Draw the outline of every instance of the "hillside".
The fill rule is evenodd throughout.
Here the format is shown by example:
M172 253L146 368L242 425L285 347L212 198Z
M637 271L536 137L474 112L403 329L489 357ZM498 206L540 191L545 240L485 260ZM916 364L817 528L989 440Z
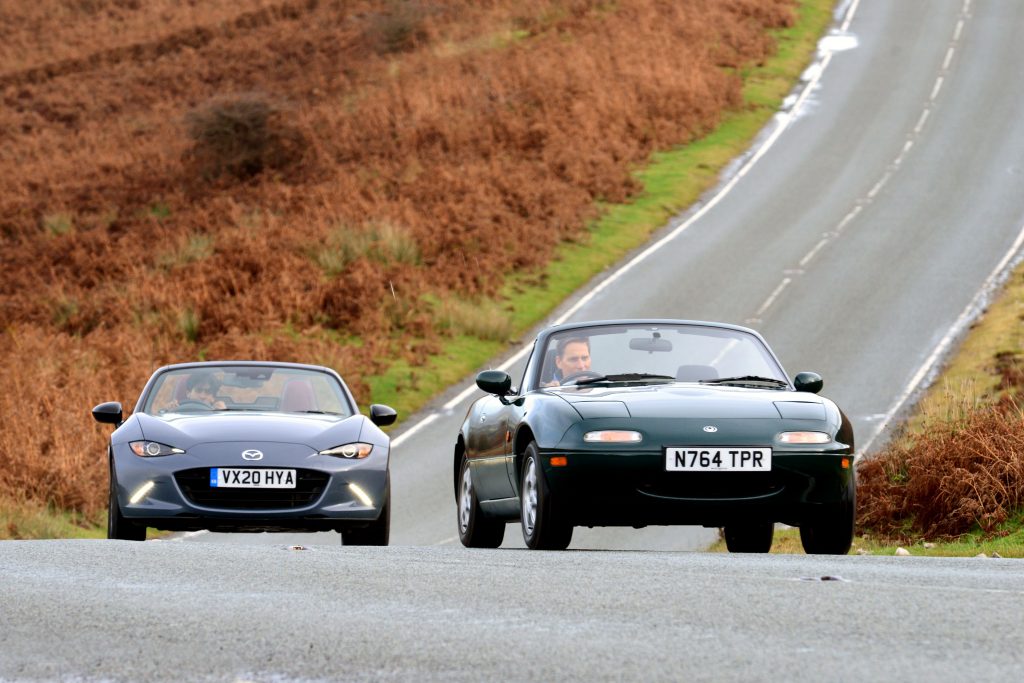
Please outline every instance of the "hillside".
M267 358L327 364L342 372L364 405L370 399L366 377L384 370L392 358L421 363L447 336L465 334L501 336L502 326L478 326L464 319L480 297L497 294L509 273L536 273L564 242L582 240L600 202L624 202L641 189L631 172L656 151L691 141L714 127L724 113L741 107L742 73L775 50L770 30L792 24L795 0L643 0L337 1L8 0L0 11L0 161L8 172L0 176L0 387L1 497L35 501L90 514L105 507L104 431L87 417L93 404L116 399L131 405L146 378L160 364L202 358Z

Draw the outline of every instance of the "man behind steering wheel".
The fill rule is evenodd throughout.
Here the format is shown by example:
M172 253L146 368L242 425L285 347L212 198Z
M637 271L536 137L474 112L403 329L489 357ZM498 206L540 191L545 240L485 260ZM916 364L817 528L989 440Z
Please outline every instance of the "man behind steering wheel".
M554 360L556 368L552 381L543 386L558 386L567 378L581 373L590 372L591 362L589 339L581 337L561 339L557 345L556 355Z

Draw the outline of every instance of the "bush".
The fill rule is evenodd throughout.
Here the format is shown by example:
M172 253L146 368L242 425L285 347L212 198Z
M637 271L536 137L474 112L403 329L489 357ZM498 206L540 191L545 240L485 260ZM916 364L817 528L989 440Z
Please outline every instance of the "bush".
M269 169L281 170L301 161L308 146L307 140L297 129L284 121L285 110L263 94L249 93L237 95L217 97L198 107L186 115L187 132L193 143L190 158L205 178L216 178L226 174L242 181Z
M1024 411L1017 401L1007 398L997 404L972 410L961 420L950 423L939 421L927 424L922 430L860 464L858 468L858 526L891 538L906 540L915 535L931 538L954 538L978 528L991 535L1024 504Z

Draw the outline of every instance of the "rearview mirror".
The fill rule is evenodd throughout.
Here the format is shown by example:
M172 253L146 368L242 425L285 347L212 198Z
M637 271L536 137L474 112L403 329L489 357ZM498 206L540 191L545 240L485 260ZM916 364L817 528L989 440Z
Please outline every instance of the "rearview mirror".
M820 392L823 387L823 380L821 376L813 372L800 372L794 378L794 385L797 391L816 393Z
M670 352L673 347L670 341L658 336L651 338L642 337L630 339L629 348L633 350L652 352Z
M107 402L95 406L92 411L92 415L97 422L117 425L121 425L123 415L121 402Z
M506 372L499 370L488 370L479 373L476 379L476 383L479 388L487 393L505 397L510 391L511 387L511 378Z
M380 427L389 425L394 423L397 418L397 412L389 406L382 404L372 404L370 407L370 419L372 423Z

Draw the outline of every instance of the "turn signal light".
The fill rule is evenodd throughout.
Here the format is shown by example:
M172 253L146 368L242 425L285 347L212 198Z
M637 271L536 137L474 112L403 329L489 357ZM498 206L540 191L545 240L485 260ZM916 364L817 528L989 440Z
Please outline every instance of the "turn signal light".
M842 469L849 469L850 467L850 460L851 459L843 457L841 461L841 465Z
M567 466L568 462L566 456L554 456L550 458L550 462L551 466L556 467L563 467Z
M822 432L801 431L799 432L786 432L779 434L778 441L782 443L795 444L822 444L829 443L831 439L830 435Z
M609 430L587 432L584 436L584 442L597 442L636 443L642 441L642 436L639 432L633 431Z

